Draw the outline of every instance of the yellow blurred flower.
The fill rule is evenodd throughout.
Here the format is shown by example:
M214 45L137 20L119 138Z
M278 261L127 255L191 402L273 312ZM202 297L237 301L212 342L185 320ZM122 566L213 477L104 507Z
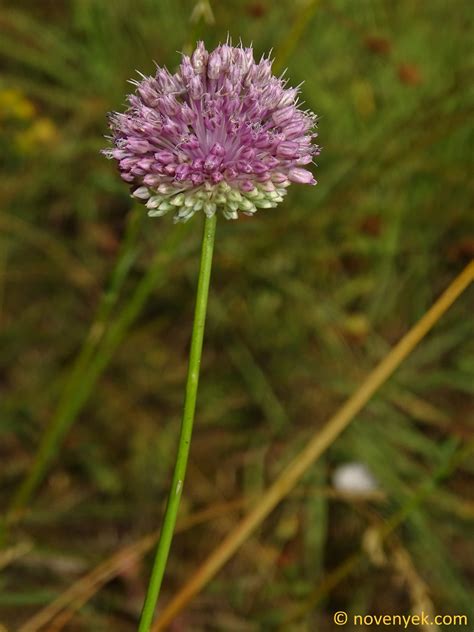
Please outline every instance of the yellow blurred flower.
M20 153L29 154L42 147L54 144L58 137L58 132L52 120L45 117L43 117L36 120L26 129L16 135L16 144L17 148Z
M0 121L11 119L23 121L32 119L35 114L35 106L22 92L14 88L5 88L0 90Z

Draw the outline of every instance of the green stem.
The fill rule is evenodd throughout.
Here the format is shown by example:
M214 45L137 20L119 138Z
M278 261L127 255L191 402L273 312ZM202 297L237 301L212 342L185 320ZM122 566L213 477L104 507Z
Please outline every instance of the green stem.
M39 485L58 450L66 434L74 422L103 372L151 293L164 278L165 263L176 248L176 244L182 241L183 230L174 230L165 242L162 249L155 257L120 314L109 323L110 318L117 301L120 289L135 258L135 239L140 223L134 228L130 227L122 252L112 277L110 290L102 299L97 316L81 351L75 362L55 413L42 438L29 472L16 491L7 509L5 518L0 521L0 549L7 536L8 527L19 520L33 493ZM188 225L181 225L182 229Z
M173 477L151 575L139 625L139 632L149 632L159 594L169 552L177 517L187 464L194 419L206 314L216 225L216 214L205 219L197 293L188 369L184 406L177 455Z
M79 391L90 362L99 346L127 275L137 256L136 242L142 223L142 215L136 212L132 212L129 217L125 236L119 257L112 273L109 288L102 296L95 317L80 351L76 358L65 384L55 414L42 437L31 466L25 477L21 482L7 508L5 519L0 526L0 547L7 535L8 526L20 518L21 514L43 477L51 461L59 449L60 443L73 419L69 413L75 394Z

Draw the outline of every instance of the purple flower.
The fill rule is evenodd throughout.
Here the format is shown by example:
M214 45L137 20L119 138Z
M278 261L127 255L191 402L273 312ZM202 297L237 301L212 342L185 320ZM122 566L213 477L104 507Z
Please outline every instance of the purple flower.
M200 209L209 216L220 210L228 220L238 218L238 211L251 215L259 208L275 207L283 198L290 183L317 184L312 174L306 167L320 151L314 143L316 115L298 106L298 88L286 88L286 81L271 74L271 60L264 57L256 64L252 48L234 47L228 43L219 46L209 54L200 41L191 57L183 55L178 71L174 74L158 67L155 77L143 77L136 85L136 93L128 97L129 107L125 113L113 113L110 118L113 147L104 151L105 155L117 160L122 179L131 184L133 196L145 202L151 216L162 216L170 210L176 210L175 221L185 221Z

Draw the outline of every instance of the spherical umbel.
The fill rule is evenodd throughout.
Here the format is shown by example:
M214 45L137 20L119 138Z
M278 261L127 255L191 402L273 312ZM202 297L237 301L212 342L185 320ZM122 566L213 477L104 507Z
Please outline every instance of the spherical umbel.
M132 186L132 195L146 203L149 216L161 216L171 210L175 211L175 221L185 221L199 210L209 216L220 210L227 219L236 219L239 212L252 215L260 208L274 208L283 198L290 183L316 184L314 177L306 167L320 151L314 143L316 115L298 106L298 88L286 88L286 81L271 74L271 60L264 57L256 64L252 48L235 47L230 44L219 45L211 54L200 41L191 57L184 55L175 75L158 67L155 77L145 77L135 82L136 92L128 97L129 107L125 113L113 113L110 117L113 147L104 151L106 156L117 159L122 179Z

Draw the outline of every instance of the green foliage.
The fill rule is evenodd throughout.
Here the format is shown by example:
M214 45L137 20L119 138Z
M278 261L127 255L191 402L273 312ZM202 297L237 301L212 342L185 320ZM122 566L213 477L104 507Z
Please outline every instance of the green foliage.
M105 145L106 112L121 108L135 70L153 73L153 61L174 67L178 50L188 50L201 36L211 46L227 36L253 43L258 55L271 48L294 85L304 80L303 98L320 116L320 145L316 189L291 188L287 200L275 210L235 222L219 222L191 468L185 488L185 514L259 492L424 311L473 254L472 184L468 167L472 156L471 5L470 1L352 0L181 2L146 0L76 0L67 3L22 1L4 3L0 24L0 132L2 180L0 195L0 416L1 506L6 506L30 467L36 449L52 418L64 418L64 441L56 444L45 480L28 505L30 512L10 535L11 545L31 538L36 548L11 561L1 579L0 622L13 627L61 592L87 569L129 542L156 528L169 483L184 385L201 226L199 217L179 230L167 219L138 221L133 238L120 250L132 203L112 164L97 153ZM410 503L414 490L431 481L444 456L446 440L468 441L473 424L474 346L471 287L286 502L182 616L184 629L224 630L280 629L329 629L336 609L407 614L418 605L410 574L399 581L392 552L400 545L408 554L436 612L468 612L474 553L469 538L474 512L468 493L474 474L472 460L464 460L415 507L385 544L386 565L364 562L313 608L312 596L330 572L360 548L368 528L383 525ZM133 630L148 567L132 567L103 589L77 617L81 629ZM178 535L165 588L172 593L238 516L236 510ZM342 500L327 493L333 470L346 461L363 461L378 481L385 500ZM91 344L91 325L95 321L103 327Z

